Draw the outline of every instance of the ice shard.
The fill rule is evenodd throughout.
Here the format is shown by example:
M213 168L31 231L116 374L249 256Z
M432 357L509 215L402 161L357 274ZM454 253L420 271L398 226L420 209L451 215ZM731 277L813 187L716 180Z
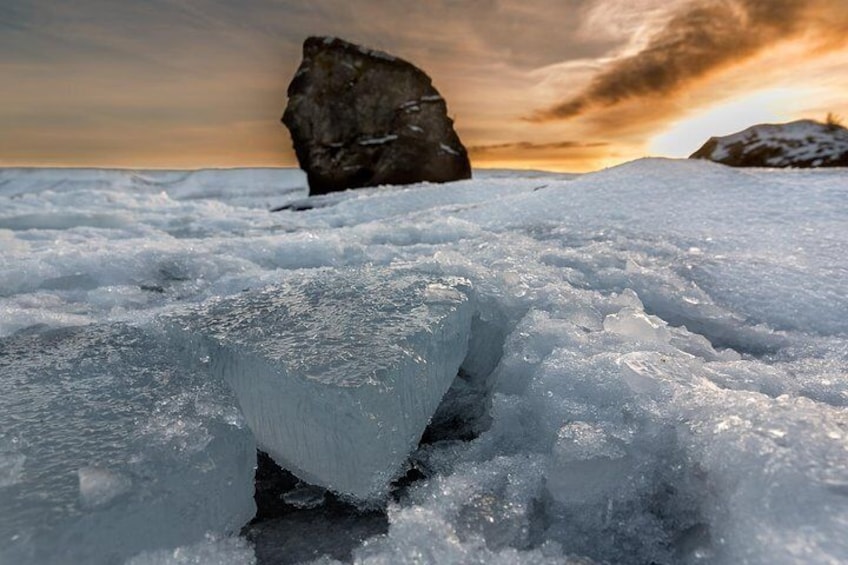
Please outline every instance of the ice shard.
M96 325L52 330L30 335L20 334L0 340L0 563L29 564L119 563L140 552L201 542L208 532L219 534L237 532L254 514L253 490L255 443L230 390L222 383L174 363L182 355L153 334L126 325Z
M197 356L206 362L211 372L227 381L237 394L241 408L260 445L282 466L306 481L367 502L380 499L416 445L443 396L452 383L467 352L473 308L470 283L462 278L436 276L397 268L366 268L302 272L277 285L213 301L170 319L173 330L193 345Z

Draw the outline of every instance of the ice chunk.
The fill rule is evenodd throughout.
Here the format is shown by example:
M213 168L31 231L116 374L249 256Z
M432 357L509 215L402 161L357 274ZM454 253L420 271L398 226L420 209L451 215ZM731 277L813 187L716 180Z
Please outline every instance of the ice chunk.
M626 308L618 313L609 315L605 319L603 325L605 330L624 336L645 342L668 343L671 337L665 323L655 316L648 315L641 311L630 308Z
M173 364L178 352L145 331L119 324L59 329L32 335L20 335L0 340L0 434L0 487L0 563L115 563L146 550L190 544L203 539L206 532L235 532L253 515L254 440L237 410L234 396L222 383Z
M292 278L282 284L213 301L170 319L175 331L193 343L199 357L207 358L210 370L231 384L259 444L282 466L306 481L364 500L380 499L418 441L466 356L473 310L470 284L463 278L441 277L394 268L365 268L317 272Z
M595 426L582 422L575 422L562 427L558 434L558 440L553 450L552 462L548 474L548 488L556 500L564 504L606 503L606 497L625 482L633 465L621 443Z

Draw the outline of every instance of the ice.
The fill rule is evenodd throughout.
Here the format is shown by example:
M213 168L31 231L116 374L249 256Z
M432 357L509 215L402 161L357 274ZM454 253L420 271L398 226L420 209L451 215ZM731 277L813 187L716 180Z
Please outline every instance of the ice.
M8 437L6 432L0 439L0 487L5 487L13 485L17 483L22 479L24 466L26 462L26 455L21 452L21 439L13 437Z
M169 198L179 201L204 200L214 199L261 208L264 200L275 202L297 193L303 194L307 192L305 173L296 169L225 169L192 171L93 169L36 169L2 168L0 172L0 195L12 198L26 198L33 194L48 199L63 195L71 199L76 194L87 192L102 193L166 194Z
M452 382L467 352L473 307L469 281L454 277L435 277L398 268L368 268L308 273L288 279L285 283L211 302L170 322L208 361L209 370L231 385L260 446L282 466L307 481L368 502L385 496L390 481L396 477Z
M597 427L583 422L574 422L559 429L557 442L553 448L550 468L547 473L547 485L554 498L559 502L565 504L592 504L604 506L607 502L609 493L625 482L632 464L620 442Z
M155 336L139 329L120 325L102 325L52 330L0 340L0 527L0 563L115 563L144 550L171 547L200 541L206 533L235 533L253 514L253 480L256 445L235 404L235 397L219 383L176 364L181 354Z
M809 400L784 397L765 400L754 394L719 394L703 403L699 421L693 426L692 451L699 454L699 466L710 489L704 504L704 512L711 525L716 559L725 562L839 562L848 553L848 541L844 535L845 525L848 521L848 444L845 434L848 417L844 410L825 408Z
M455 355L441 402L430 387L415 387L416 398L432 400L430 425L398 443L398 480L363 513L353 507L340 511L337 497L305 482L274 498L286 514L253 522L243 534L254 543L256 562L464 563L836 563L848 560L848 339L848 175L845 170L739 170L699 161L645 159L583 176L523 171L475 171L474 179L442 185L370 188L305 199L307 189L288 183L300 173L277 171L128 172L124 171L0 170L0 219L16 225L0 230L0 334L9 344L42 339L68 326L92 322L103 328L146 327L171 315L191 330L137 365L178 368L189 355L201 364L187 373L214 387L225 369L259 367L257 381L305 359L344 380L350 368L397 366L394 348L372 348L368 343L396 343L374 297L407 288L447 282L408 317L404 299L391 315L410 336L417 325L461 333L468 346L426 332L399 344L429 361ZM6 513L8 495L26 486L43 455L32 451L41 423L5 424L30 413L53 423L69 421L70 405L11 406L5 387L0 418L0 523L25 523L31 515L18 506ZM40 490L88 512L109 513L144 485L130 467L109 465L111 434L92 431L92 451L106 454L74 462L59 486ZM190 469L209 452L207 426L193 402L194 379L186 390L171 380L159 405L144 412L136 428L151 446L172 445L175 465ZM198 536L143 551L163 559L191 555L212 562L250 562L255 553L234 538L205 540ZM359 453L385 455L364 424L346 450L316 452L355 475ZM315 390L339 389L318 379L290 392L282 404L317 418ZM39 358L48 375L60 364L48 346L2 356L3 367ZM329 348L298 329L303 321L324 323L348 348ZM456 291L470 299L430 319L430 302L442 304ZM281 310L260 311L278 300L296 309L289 326L276 326ZM346 416L361 413L356 403L338 400ZM0 385L25 394L3 370ZM104 376L99 389L124 397ZM66 222L25 225L26 217ZM296 206L271 215L268 208L290 203ZM81 220L117 218L113 226ZM44 560L60 558L48 542ZM372 405L387 407L375 392Z
M603 324L604 330L643 341L652 341L660 343L670 343L671 336L665 322L654 316L649 316L638 310L625 308L619 312L606 317Z
M213 536L208 536L203 542L168 550L156 550L143 552L126 561L124 565L256 565L256 557L253 550L247 542L240 538L217 538Z
M91 509L106 505L114 499L128 492L132 486L132 481L129 476L103 468L93 467L83 467L78 469L80 505L85 509Z

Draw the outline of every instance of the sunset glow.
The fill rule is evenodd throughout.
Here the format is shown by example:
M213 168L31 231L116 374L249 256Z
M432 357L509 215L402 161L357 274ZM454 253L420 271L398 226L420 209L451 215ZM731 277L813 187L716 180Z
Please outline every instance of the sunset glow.
M848 15L843 0L775 0L771 4L746 0L660 0L499 1L369 2L258 0L247 9L233 0L156 0L148 2L9 0L0 10L0 166L106 166L137 168L180 168L296 165L288 133L279 122L286 100L286 87L300 61L300 45L307 35L335 35L395 54L423 67L448 101L449 111L476 167L507 167L581 171L596 169L646 155L685 157L711 136L729 133L761 122L848 115Z
M653 154L674 157L685 157L697 150L701 144L712 136L724 136L744 129L753 124L786 122L795 119L792 109L800 106L814 95L813 90L799 88L795 89L783 89L779 88L755 93L719 105L713 108L705 108L690 118L685 118L672 124L671 128L650 140L649 150ZM824 121L826 115L814 116Z

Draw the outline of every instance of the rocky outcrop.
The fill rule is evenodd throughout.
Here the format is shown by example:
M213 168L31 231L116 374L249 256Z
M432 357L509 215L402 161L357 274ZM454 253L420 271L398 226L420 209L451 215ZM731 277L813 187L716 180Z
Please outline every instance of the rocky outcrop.
M848 166L848 129L834 123L823 124L812 120L801 120L784 124L769 124L757 125L728 136L711 138L697 151L689 157L696 159L706 159L731 166L740 167L795 167L799 168Z
M288 103L282 120L289 130L300 166L307 174L311 195L361 187L389 184L407 184L425 181L442 182L471 178L471 169L466 150L453 128L453 122L447 115L446 103L424 72L404 60L335 38L310 37L303 44L303 60L288 89Z

